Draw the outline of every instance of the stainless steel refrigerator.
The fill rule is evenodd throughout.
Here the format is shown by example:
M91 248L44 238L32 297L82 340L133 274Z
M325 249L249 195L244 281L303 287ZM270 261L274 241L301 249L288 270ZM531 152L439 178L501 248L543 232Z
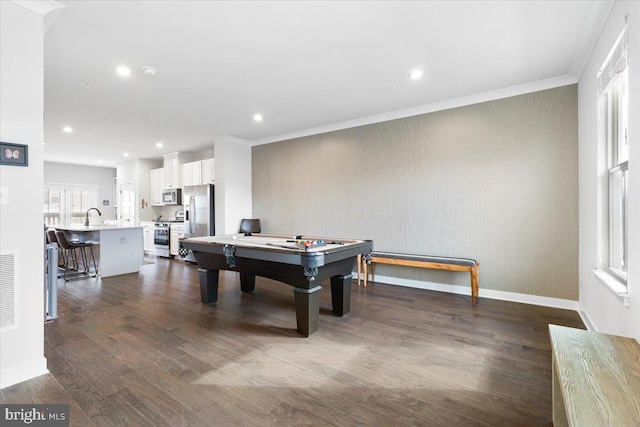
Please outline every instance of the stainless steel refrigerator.
M184 234L185 238L215 235L215 215L214 184L204 184L206 185L189 186L185 186L183 192L183 203L185 214L185 230ZM195 258L191 250L185 256L185 261L196 262Z

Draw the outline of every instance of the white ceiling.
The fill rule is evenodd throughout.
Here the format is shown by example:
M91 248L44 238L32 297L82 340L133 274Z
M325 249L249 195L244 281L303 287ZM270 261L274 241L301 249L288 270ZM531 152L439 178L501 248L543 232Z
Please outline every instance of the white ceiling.
M393 117L418 113L451 100L523 92L577 81L613 3L596 1L331 1L279 1L235 2L166 1L60 1L66 7L45 35L45 160L50 161L112 167L127 158L156 158L173 151L198 152L213 149L213 138L228 135L256 144ZM126 79L114 73L119 64L132 68L132 75ZM424 77L417 82L408 78L411 69L424 69ZM141 69L149 65L159 70L155 77L145 76ZM258 112L265 120L257 124L251 117ZM73 133L63 133L62 126L72 126ZM161 140L165 148L154 147Z

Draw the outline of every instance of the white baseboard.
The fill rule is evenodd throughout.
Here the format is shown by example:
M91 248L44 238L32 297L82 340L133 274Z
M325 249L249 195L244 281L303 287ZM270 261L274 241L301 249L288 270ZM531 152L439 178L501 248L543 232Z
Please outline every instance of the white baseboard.
M40 359L9 368L0 371L0 389L22 382L41 375L49 373L47 366L47 359L43 357Z
M581 306L578 312L581 318L587 329L587 330L592 331L598 332L598 331L595 326L591 319L583 309Z
M569 300L516 293L484 289L480 288L479 293L479 297L543 306L557 308L573 310L579 312L579 305L578 301ZM452 285L430 282L376 275L376 282L392 285L445 292L463 295L471 295L471 290L469 286ZM357 278L357 273L353 273L353 277Z

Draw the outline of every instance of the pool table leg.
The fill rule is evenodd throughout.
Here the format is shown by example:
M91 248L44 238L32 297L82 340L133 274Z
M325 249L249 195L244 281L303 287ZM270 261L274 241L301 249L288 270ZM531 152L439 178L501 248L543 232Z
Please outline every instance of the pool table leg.
M199 268L198 271L199 275L201 298L201 302L204 304L211 304L217 301L219 270L211 270Z
M350 310L351 284L353 275L349 274L344 276L340 275L331 277L332 310L336 314L340 316L347 314Z
M256 278L255 274L244 273L240 273L241 289L242 292L253 292L255 289L255 278Z
M320 293L321 286L317 286L310 289L299 288L295 287L293 288L295 300L297 327L298 332L308 337L311 334L318 330Z

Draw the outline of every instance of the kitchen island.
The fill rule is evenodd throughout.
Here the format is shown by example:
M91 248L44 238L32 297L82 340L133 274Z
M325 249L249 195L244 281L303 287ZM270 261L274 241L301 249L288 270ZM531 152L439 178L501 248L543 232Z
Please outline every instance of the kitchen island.
M106 277L129 273L138 272L144 261L143 227L118 227L114 225L93 225L87 226L74 225L70 226L56 226L56 229L64 231L68 240L77 240L82 242L91 241L99 243L94 249L94 254L98 263L98 271L101 277Z

